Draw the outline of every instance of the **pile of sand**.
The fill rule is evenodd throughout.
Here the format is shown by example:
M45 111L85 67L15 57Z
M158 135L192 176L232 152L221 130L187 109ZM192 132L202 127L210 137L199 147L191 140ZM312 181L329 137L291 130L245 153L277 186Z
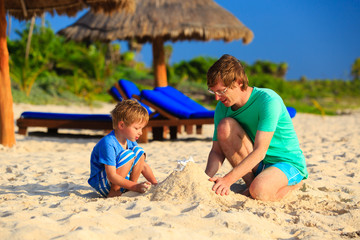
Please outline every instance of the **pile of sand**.
M148 198L153 201L171 201L177 203L182 203L186 201L206 203L209 204L224 205L229 207L235 204L243 198L246 198L239 194L232 192L226 196L217 195L212 189L214 183L209 181L209 177L205 174L204 170L197 164L193 162L188 162L184 169L181 171L174 170L167 178L156 186L150 189L147 195Z

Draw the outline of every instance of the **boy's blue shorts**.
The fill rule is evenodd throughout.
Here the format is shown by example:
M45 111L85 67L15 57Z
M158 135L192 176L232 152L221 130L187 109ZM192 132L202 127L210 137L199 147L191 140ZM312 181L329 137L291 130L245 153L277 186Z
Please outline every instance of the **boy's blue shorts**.
M288 182L288 186L296 185L297 184L301 182L303 178L303 176L301 175L299 170L290 164L285 162L281 162L273 164L264 164L264 162L262 161L260 162L255 175L256 176L259 174L265 169L269 167L275 167L279 169L287 176Z
M133 159L134 159L134 161L128 174L125 179L129 180L130 179L130 175L134 166L137 164L140 158L144 153L144 149L138 146L136 146L131 149L129 149L122 151L119 155L116 160L116 169L120 168ZM107 197L111 187L111 182L108 180L107 175L105 169L104 169L96 176L97 182L96 180L97 184L95 184L94 189L102 195L102 196ZM120 191L125 192L126 190L122 188L121 187Z

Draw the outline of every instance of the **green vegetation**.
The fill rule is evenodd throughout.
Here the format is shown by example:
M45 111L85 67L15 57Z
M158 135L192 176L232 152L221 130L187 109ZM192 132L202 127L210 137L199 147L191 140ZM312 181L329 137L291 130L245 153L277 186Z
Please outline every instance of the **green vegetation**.
M32 38L29 58L25 61L25 51L29 27L22 32L17 32L19 38L12 41L8 40L8 44L10 56L10 70L14 102L20 102L36 104L94 104L99 101L108 102L113 101L107 91L117 80L122 78L132 80L142 89L153 89L153 80L152 69L145 67L144 63L135 61L135 52L130 51L120 54L120 46L116 44L94 43L78 43L71 41L67 41L62 37L57 35L49 28L40 28L35 26ZM354 109L360 108L360 57L354 63L351 69L353 81L335 80L308 80L304 77L298 80L288 81L284 80L288 67L287 63L274 63L267 61L257 61L251 65L243 61L251 86L270 88L274 90L282 96L286 105L295 107L298 112L305 112L321 114L334 114ZM206 71L218 59L204 56L200 56L187 61L183 61L167 66L169 84L176 87L196 100L214 107L216 103L212 95L208 94L206 83ZM169 44L166 48L167 63L171 55L172 49Z

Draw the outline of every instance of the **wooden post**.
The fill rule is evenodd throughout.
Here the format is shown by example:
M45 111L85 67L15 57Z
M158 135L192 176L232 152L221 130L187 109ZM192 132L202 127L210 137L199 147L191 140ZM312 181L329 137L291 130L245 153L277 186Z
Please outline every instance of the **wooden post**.
M142 130L142 134L138 140L138 143L148 143L148 135L149 127L144 127Z
M164 42L162 38L160 37L156 37L158 38L153 39L152 45L153 55L153 63L155 82L155 86L153 87L163 87L168 86L167 79L166 65L165 58Z
M9 54L7 46L6 30L7 26L5 11L5 4L4 0L0 0L0 144L5 146L12 147L15 143L14 119L13 106L13 100L11 90L11 86L9 70Z

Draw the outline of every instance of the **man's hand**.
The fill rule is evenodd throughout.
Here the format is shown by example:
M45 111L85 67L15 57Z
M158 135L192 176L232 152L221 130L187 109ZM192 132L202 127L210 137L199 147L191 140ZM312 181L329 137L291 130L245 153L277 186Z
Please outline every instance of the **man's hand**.
M230 182L226 181L226 179L222 177L213 177L208 180L215 183L212 189L217 194L222 196L227 195L229 195L230 191L230 187L232 184Z

